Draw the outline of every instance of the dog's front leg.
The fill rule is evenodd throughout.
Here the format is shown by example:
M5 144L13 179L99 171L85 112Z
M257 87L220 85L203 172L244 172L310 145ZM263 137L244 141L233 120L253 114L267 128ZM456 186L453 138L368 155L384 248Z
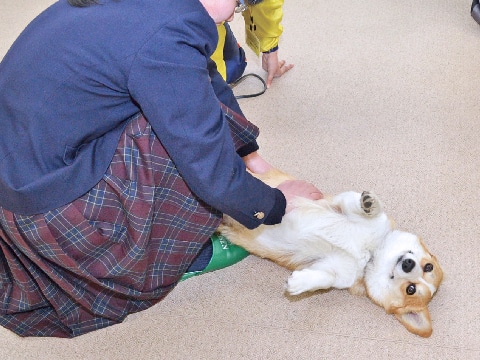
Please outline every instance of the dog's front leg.
M289 277L287 281L287 291L292 295L298 295L304 292L311 291L315 291L321 289L327 289L333 286L335 282L336 277L334 272L327 271L323 271L307 268L303 269L294 271Z
M293 271L287 282L287 291L294 296L309 291L315 291L321 289L327 289L331 288L344 289L351 287L360 276L356 260L344 253L334 253L327 256L327 257L303 269Z

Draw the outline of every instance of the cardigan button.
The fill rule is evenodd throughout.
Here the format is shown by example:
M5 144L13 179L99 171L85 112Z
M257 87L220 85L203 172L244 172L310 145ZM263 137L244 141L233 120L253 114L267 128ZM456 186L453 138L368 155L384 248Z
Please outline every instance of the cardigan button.
M257 212L254 214L254 218L255 217L260 220L264 218L265 214L262 212Z

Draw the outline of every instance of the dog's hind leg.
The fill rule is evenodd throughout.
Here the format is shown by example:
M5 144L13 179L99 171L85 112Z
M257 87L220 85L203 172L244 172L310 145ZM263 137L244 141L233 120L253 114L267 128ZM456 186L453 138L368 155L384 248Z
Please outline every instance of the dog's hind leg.
M382 207L380 202L377 196L371 192L365 191L361 194L360 204L361 202L361 207L365 214L369 216L373 216L378 215L382 211Z
M379 199L375 194L371 192L365 191L361 194L357 192L350 191L348 192L344 192L337 195L332 199L332 206L341 208L341 212L347 215L353 214L362 216L363 217L374 217L382 213L382 205Z

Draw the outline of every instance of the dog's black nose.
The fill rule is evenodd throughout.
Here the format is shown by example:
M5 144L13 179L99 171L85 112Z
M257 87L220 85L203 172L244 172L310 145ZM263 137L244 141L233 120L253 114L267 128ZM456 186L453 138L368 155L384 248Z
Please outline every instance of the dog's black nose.
M405 273L408 273L412 271L416 264L414 260L410 259L404 259L402 263L402 268Z

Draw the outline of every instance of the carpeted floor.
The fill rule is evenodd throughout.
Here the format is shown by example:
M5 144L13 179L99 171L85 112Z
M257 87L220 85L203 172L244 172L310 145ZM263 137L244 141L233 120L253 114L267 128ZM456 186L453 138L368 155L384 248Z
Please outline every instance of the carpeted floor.
M70 340L29 338L23 339L0 328L0 359L15 359L286 359L480 359L480 226L479 206L480 202L480 27L470 16L471 0L406 0L402 1L370 0L342 2L333 0L286 0L283 33L279 55L296 65L287 75L275 81L271 89L258 98L240 100L246 115L262 129L260 141L262 155L280 168L298 177L310 180L328 194L348 190L375 190L400 228L420 234L444 267L445 281L430 306L434 329L433 337L424 339L407 332L395 319L367 299L336 290L295 297L284 295L283 287L289 272L271 263L251 256L235 266L183 282L160 304L144 312L130 316L124 323ZM0 0L0 58L27 23L54 0ZM264 75L258 59L248 50L249 71ZM243 19L239 15L231 26L243 44ZM234 91L251 91L249 83Z

